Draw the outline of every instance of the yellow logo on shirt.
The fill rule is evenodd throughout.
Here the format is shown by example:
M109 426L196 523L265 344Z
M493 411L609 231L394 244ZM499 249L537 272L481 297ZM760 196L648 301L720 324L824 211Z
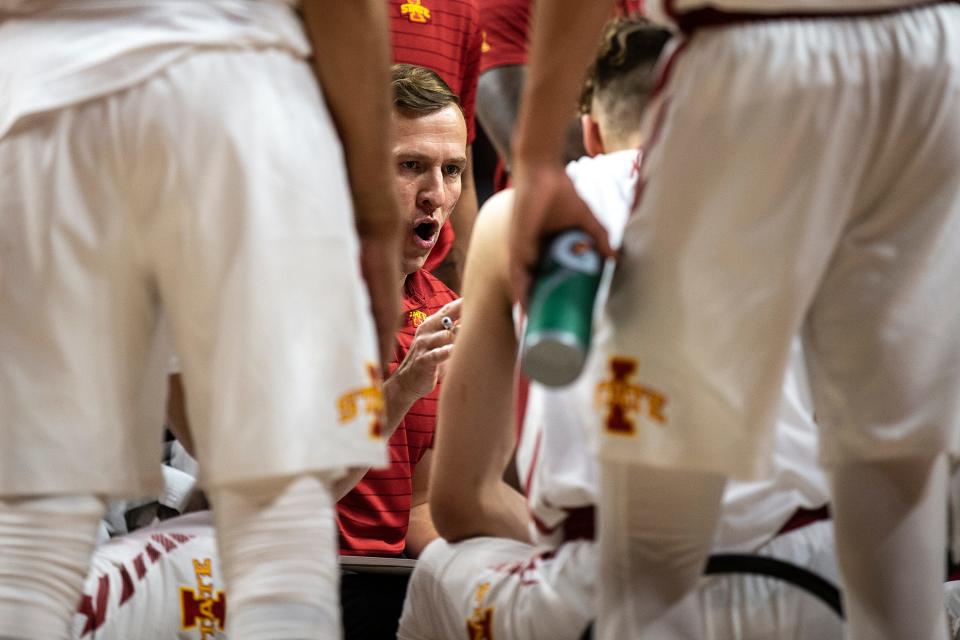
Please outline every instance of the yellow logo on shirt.
M431 14L429 9L421 4L422 0L410 0L401 5L401 15L407 15L409 20L416 23L425 23L431 19Z
M415 311L410 311L408 315L413 328L419 327L428 317L426 313L420 310L413 310Z
M481 53L486 53L490 51L491 47L487 40L487 38L485 30L481 30L482 43L481 44Z
M223 590L214 591L211 558L206 558L202 560L194 559L193 564L196 581L196 589L185 587L179 587L181 602L181 630L190 630L198 628L201 640L211 639L215 637L218 629L222 632L224 628L226 615L226 599Z
M383 435L382 420L384 408L384 401L379 371L375 365L368 363L367 368L370 385L359 389L348 392L340 396L337 401L339 420L341 424L350 422L356 418L362 405L365 413L371 416L371 421L369 427L369 436L374 439L380 439Z
M636 360L614 356L609 364L613 379L601 382L596 387L596 403L607 407L607 415L604 421L607 432L630 436L637 430L632 416L642 409L644 399L646 401L646 414L652 420L662 424L667 421L663 411L667 401L665 396L649 388L629 382L639 366Z

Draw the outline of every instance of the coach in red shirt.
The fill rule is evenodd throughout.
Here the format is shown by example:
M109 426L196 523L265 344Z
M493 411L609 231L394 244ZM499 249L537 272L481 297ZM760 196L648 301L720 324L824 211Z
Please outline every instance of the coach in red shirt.
M457 290L470 235L478 206L471 159L471 147L475 133L474 111L482 45L477 0L388 0L390 31L394 62L414 64L435 71L459 98L467 128L467 153L468 163L462 176L462 194L452 214L450 224L443 227L441 234L425 265L426 269L439 275L448 284Z
M389 437L390 467L370 470L338 503L338 518L343 555L414 556L437 536L430 518L426 495L439 389L438 381L452 348L461 304L454 293L422 267L461 194L461 175L467 163L467 128L457 96L433 71L410 65L395 65L393 72L395 141L393 147L396 193L406 215L402 270L398 270L398 286L402 286L405 311L389 375L383 384L386 407L385 436ZM394 638L405 591L405 582L387 576L343 573L341 590L346 638ZM337 485L346 488L356 482L361 470Z

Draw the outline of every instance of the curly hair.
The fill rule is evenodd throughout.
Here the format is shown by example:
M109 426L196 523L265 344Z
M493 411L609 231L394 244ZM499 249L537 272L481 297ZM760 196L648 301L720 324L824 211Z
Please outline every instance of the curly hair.
M671 37L670 32L641 18L615 18L607 24L594 62L591 66L581 94L579 109L581 114L592 113L595 98L620 130L639 126L639 121L644 108L649 100L656 80L654 70L664 47Z

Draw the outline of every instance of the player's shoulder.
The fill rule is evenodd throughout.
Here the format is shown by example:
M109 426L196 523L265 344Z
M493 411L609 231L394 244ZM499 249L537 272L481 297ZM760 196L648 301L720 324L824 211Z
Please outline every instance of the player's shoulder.
M489 255L499 253L498 249L506 246L509 238L509 232L514 199L514 188L508 188L496 193L486 200L479 210L474 226L471 238L470 254L487 256L484 261L489 260Z
M479 212L475 223L474 234L480 232L483 236L498 239L505 239L508 231L514 198L514 188L508 188L494 194L484 202Z

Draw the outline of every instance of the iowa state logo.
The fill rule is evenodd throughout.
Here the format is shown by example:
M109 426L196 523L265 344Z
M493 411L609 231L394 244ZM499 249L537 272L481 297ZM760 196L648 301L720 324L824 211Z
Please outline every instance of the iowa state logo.
M362 406L365 413L370 416L369 433L370 437L376 439L382 438L383 434L382 420L384 409L384 401L379 372L375 365L368 363L367 368L370 385L345 393L338 398L337 405L340 424L349 423L356 418Z
M207 640L215 637L218 630L222 632L224 628L226 615L226 599L223 590L214 591L211 558L206 558L202 560L193 559L193 564L196 580L196 589L189 587L180 587L181 611L181 630L188 630L199 629L200 640Z
M494 607L482 607L482 603L491 584L485 581L477 587L474 597L477 605L474 610L472 616L466 620L466 628L468 640L493 640L493 635L492 628Z
M600 382L596 389L596 404L605 407L607 411L604 421L606 431L616 434L631 435L636 431L634 416L639 413L660 424L666 424L666 418L663 412L667 401L666 397L653 389L631 382L630 378L636 373L638 365L636 360L614 356L609 363L612 379Z
M412 310L408 314L412 328L417 328L426 320L428 316L424 311L420 310Z
M420 23L427 23L431 18L431 13L428 7L422 5L422 0L410 0L400 5L401 14L408 16L409 22Z

